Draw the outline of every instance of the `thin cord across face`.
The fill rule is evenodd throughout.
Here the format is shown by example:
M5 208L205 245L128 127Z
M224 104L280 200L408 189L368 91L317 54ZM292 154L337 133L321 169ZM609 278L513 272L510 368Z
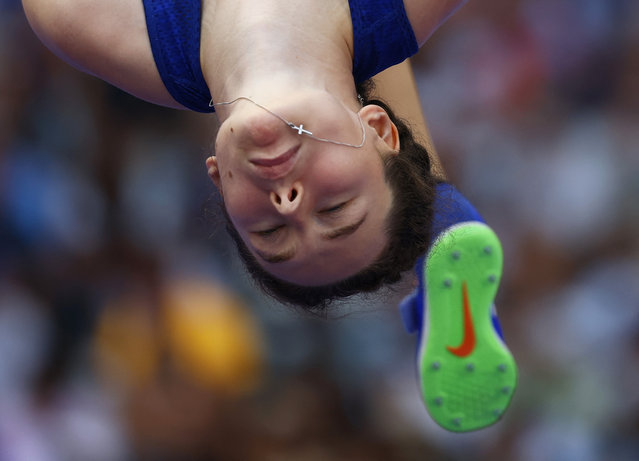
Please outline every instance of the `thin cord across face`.
M231 101L215 103L211 100L209 103L209 107L213 107L229 105L233 104L240 100L246 100L274 116L294 130L298 132L299 135L305 135L315 140L322 142L330 143L338 145L356 148L361 148L365 144L366 138L366 134L364 125L359 113L357 114L362 131L362 142L358 145L317 137L311 131L304 129L303 123L298 126L260 104L247 97L241 96Z

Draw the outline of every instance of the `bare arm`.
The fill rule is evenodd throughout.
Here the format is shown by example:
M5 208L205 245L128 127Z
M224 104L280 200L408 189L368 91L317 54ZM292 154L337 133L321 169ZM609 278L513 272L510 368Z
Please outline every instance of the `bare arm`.
M163 85L154 61L146 28L143 5L140 0L22 0L24 10L31 26L42 42L53 52L68 63L82 71L98 77L140 98L154 103L171 107L182 108L173 99Z
M408 121L417 141L426 147L430 156L433 168L433 174L438 178L444 179L445 175L428 129L421 105L420 100L410 62L407 60L402 63L392 67L375 76L376 94L390 105L398 117Z
M161 79L154 61L148 36L142 1L138 0L22 0L24 9L31 26L43 43L62 59L82 71L96 76L140 98L156 104L178 108L184 108L170 96ZM420 45L452 14L467 0L404 0L407 13ZM400 104L411 104L408 99ZM407 73L403 78L409 78Z
M420 48L426 41L437 29L441 25L462 6L468 1L466 0L404 0L404 4L409 20L411 24Z

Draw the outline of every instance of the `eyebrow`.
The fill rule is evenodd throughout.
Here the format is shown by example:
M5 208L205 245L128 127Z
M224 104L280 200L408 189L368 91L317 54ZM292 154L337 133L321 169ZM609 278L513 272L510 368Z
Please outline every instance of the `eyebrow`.
M266 262L274 264L284 262L290 260L296 253L295 247L293 247L283 252L277 253L273 253L263 252L259 250L255 249L255 251L260 258Z
M343 236L349 235L354 233L363 223L366 219L367 215L366 213L360 220L352 224L348 225L326 232L321 235L323 239L328 240L333 240Z
M353 234L364 222L366 220L367 214L365 214L361 219L356 222L321 234L321 237L326 240L333 240L340 237ZM285 262L293 258L296 253L294 246L282 252L276 253L271 253L265 252L255 249L255 251L261 259L268 263L275 264Z

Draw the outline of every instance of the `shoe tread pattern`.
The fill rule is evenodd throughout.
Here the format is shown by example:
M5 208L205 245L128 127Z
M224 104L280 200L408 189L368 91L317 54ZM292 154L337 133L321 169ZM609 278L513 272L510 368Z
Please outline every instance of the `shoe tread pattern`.
M491 316L491 310L502 273L503 255L499 239L489 227L478 221L455 226L443 233L433 246L426 259L424 278L426 282L427 316L424 326L428 329L422 342L419 358L422 393L428 411L438 424L451 431L462 432L479 429L493 424L500 419L510 402L516 386L517 370L513 357L493 327ZM467 334L464 322L464 284L466 287L475 338L471 353L461 357L450 351L464 342Z

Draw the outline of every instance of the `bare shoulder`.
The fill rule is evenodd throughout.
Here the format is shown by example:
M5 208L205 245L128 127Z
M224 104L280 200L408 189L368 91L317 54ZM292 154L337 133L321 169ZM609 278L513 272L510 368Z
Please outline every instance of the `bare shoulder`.
M162 82L154 62L146 27L143 5L141 0L22 0L24 10L31 26L43 43L61 58L82 71L96 76L140 98L154 103L171 107L181 107L169 94Z
M404 0L405 8L420 47L435 31L441 25L462 6L468 1L466 0Z

